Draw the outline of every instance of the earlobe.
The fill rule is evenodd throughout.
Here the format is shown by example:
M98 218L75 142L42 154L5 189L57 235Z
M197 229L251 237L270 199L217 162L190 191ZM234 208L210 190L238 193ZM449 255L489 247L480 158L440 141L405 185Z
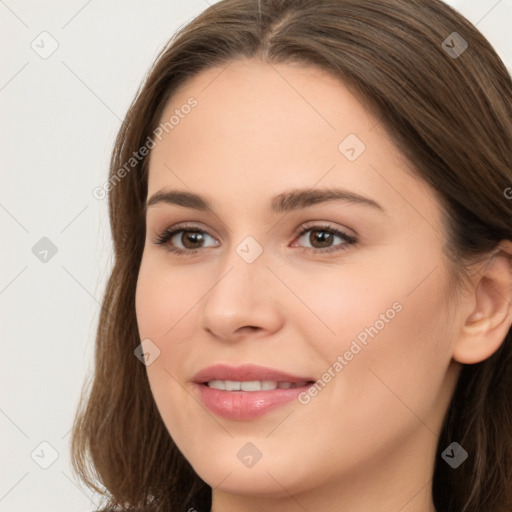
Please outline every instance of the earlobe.
M456 361L465 364L475 364L486 359L499 349L511 328L512 322L512 243L507 241L500 245L500 249L490 257L484 268L478 271L476 285L474 291L474 307L466 319L454 346L453 357Z

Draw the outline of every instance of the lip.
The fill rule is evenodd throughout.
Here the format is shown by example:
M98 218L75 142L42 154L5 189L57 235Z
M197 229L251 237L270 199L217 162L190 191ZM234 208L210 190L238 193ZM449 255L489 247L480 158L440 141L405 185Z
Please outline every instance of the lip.
M194 380L197 391L202 402L211 412L226 419L248 421L259 417L297 398L299 394L307 390L316 379L306 376L298 376L278 370L265 367L248 364L236 367L220 364L203 369L195 375ZM211 380L258 381L267 380L281 382L309 382L304 386L287 389L280 389L260 391L228 391L211 388L205 384Z
M266 367L250 364L246 364L239 366L232 366L225 364L218 364L203 369L194 376L194 382L201 384L213 380L253 381L257 380L260 381L265 380L283 382L289 382L313 381L317 380L310 376L298 376L278 370Z

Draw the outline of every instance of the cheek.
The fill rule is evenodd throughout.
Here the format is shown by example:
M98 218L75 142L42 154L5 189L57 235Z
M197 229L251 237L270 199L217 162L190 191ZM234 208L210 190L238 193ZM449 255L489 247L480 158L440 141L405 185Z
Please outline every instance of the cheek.
M332 439L329 448L334 459L355 460L363 453L376 453L385 447L390 450L418 429L428 438L436 429L446 402L445 390L445 375L451 359L450 344L444 337L447 331L445 313L446 304L438 281L434 277L412 293L411 287L394 279L386 283L381 277L380 286L371 293L338 294L338 308L331 306L323 311L337 336L324 335L317 347L317 353L325 363L318 392L303 406L312 430L325 432L325 438Z
M338 341L329 345L331 364L339 355L343 356L344 366L332 389L331 400L343 404L361 418L352 425L364 424L371 425L372 416L379 417L379 429L389 424L390 432L395 424L408 425L417 422L417 416L427 418L436 406L436 400L442 391L445 375L451 360L449 333L445 311L447 306L438 280L434 277L412 293L409 285L389 281L387 288L383 283L366 301L362 295L344 303L343 316L337 323Z
M188 414L182 414L190 405L188 396L182 386L184 364L190 351L190 336L187 332L194 320L193 308L202 293L184 277L187 273L170 270L163 267L150 258L142 259L138 278L135 301L136 313L140 339L150 339L160 350L159 356L150 364L146 366L149 384L157 407L170 434L176 440L181 439L181 435L187 431Z
M407 411L402 402L425 412L433 405L432 401L443 385L444 377L451 360L450 320L447 313L449 306L444 293L445 277L439 268L430 274L435 265L431 262L422 269L410 259L399 265L396 258L394 270L376 265L364 269L325 276L296 288L297 294L306 298L308 307L318 314L322 322L308 313L300 325L301 333L307 333L305 339L315 341L315 359L323 361L324 368L318 368L327 381L335 381L327 386L333 394L328 398L352 406L352 410L361 410L360 403L365 402L369 410L381 410L390 405L396 405ZM328 393L321 390L325 397Z
M192 270L171 269L167 266L143 257L138 279L136 293L136 314L141 337L163 340L173 338L179 335L188 319L194 315L194 308L206 293L208 289L207 283L196 276Z

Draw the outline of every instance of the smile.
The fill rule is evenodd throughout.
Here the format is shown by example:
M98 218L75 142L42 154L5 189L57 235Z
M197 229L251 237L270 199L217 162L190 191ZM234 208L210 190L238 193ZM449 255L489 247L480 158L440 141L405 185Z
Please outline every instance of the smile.
M208 387L219 390L232 391L245 391L249 392L273 390L278 389L291 389L307 385L307 381L295 382L290 382L286 381L282 382L266 380L262 381L255 380L253 381L243 381L221 380L212 380L205 383Z

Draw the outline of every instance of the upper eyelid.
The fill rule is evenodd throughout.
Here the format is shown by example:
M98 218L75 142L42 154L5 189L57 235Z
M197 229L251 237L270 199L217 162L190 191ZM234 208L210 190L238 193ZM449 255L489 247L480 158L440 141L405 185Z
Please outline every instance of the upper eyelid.
M337 227L333 225L328 221L308 221L300 224L294 231L297 236L304 230L309 230L316 228L342 232L349 236L358 236L354 230L346 227ZM198 231L203 232L210 236L218 238L217 235L210 233L210 228L204 228L199 225L190 224L185 222L186 223L178 223L170 227L165 228L159 231L163 233L168 232L191 231ZM352 235L349 232L355 233Z
M218 239L217 235L212 234L209 229L206 229L200 226L177 223L179 224L166 228L161 231L163 233L173 233L173 236L182 231L198 231L207 235L213 238Z

